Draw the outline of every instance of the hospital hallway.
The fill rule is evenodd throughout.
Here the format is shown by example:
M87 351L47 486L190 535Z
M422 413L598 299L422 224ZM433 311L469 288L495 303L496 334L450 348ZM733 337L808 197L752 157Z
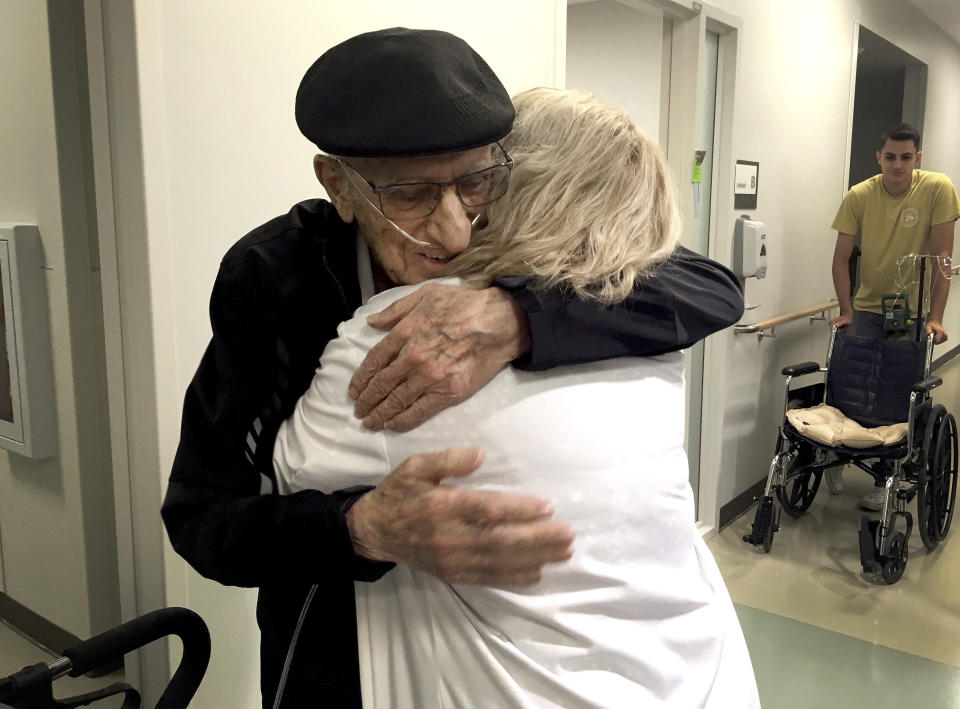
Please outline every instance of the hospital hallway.
M874 484L866 472L848 464L840 495L822 484L805 515L781 515L770 553L744 542L770 474L776 437L790 416L831 431L839 452L796 441L773 468L773 483L805 491L806 469L859 458L850 442L883 439L900 464L902 498L926 492L942 528L960 473L960 4L960 0L499 0L471 4L422 0L286 0L279 2L132 0L2 0L0 9L0 135L0 679L163 608L197 613L210 631L210 659L190 706L196 709L262 709L261 668L269 684L289 657L286 708L330 704L319 666L333 676L330 691L360 691L342 665L302 657L353 661L353 628L320 624L348 619L338 585L381 570L349 554L405 561L447 581L487 577L452 574L404 541L428 538L438 559L494 537L484 572L498 579L534 555L491 522L470 535L419 533L483 520L432 502L377 504L395 485L356 508L354 472L375 488L411 454L476 444L482 422L498 427L468 488L504 460L513 468L498 490L543 498L553 522L571 525L574 549L617 554L609 567L627 593L589 607L582 674L542 661L558 692L580 692L579 681L614 687L591 706L616 709L637 705L615 681L664 695L664 709L699 709L712 690L710 709L742 709L723 692L753 687L738 637L734 673L705 662L685 629L723 638L719 623L700 622L675 601L698 586L664 573L684 552L661 542L697 532L714 556L740 620L764 709L960 709L960 520L932 553L921 542L916 499L905 504L915 523L908 542L883 549L907 549L904 575L890 585L863 575L858 534L859 500ZM342 414L310 428L348 451L310 470L311 482L293 490L279 460L312 390L326 344L374 345L337 333L372 292L461 273L476 293L438 289L437 315L424 296L378 352L414 336L373 382L402 382L382 403L459 402L463 423L362 432L344 382L331 386ZM476 136L432 107L426 80L403 82L398 60L363 63L374 80L335 60L350 81L314 84L321 57L379 58L377 43L406 29L468 49L483 93L443 98L454 115L476 112ZM539 115L526 99L581 90L636 132L642 151L595 137L555 145L577 121L561 119L540 138L524 137ZM184 655L175 635L126 653L124 669L102 677L58 678L52 687L59 699L126 681L154 708ZM497 360L517 382L577 397L512 417L514 398L467 392L471 360L493 378ZM456 709L499 709L497 693L475 691L487 677L517 679L500 664L484 674L452 651L425 670L467 696ZM537 633L569 616L548 582L529 593L539 623L504 636L516 646L567 654L569 641L541 642ZM680 632L654 615L650 627L671 637L680 668L632 623L635 610L655 609L660 600L679 611ZM641 679L601 649L606 620L622 618L623 657L655 668ZM432 709L393 690L396 673L380 670L366 687ZM458 63L414 55L447 86ZM874 328L870 337L833 337L854 315ZM620 284L624 302L581 303L605 292ZM849 420L814 421L821 401ZM397 664L421 659L405 635ZM941 327L936 346L921 347L925 325ZM364 543L367 534L402 547L398 553ZM491 627L524 616L497 608ZM587 574L589 593L603 591L604 577ZM636 477L604 479L605 465ZM392 653L399 639L367 645ZM446 427L428 446L417 436ZM269 631L263 659L259 619ZM363 435L353 448L340 430ZM497 269L472 272L487 257ZM462 614L441 628L463 629ZM121 697L93 705L119 709Z
M838 709L922 707L944 709L960 706L960 546L950 537L932 553L927 553L917 533L910 535L909 560L902 578L894 585L871 582L861 572L857 536L858 500L873 484L866 475L847 466L842 494L832 496L823 483L808 513L796 519L783 514L769 555L741 541L754 520L753 507L707 542L721 570L738 613L749 648L764 709Z

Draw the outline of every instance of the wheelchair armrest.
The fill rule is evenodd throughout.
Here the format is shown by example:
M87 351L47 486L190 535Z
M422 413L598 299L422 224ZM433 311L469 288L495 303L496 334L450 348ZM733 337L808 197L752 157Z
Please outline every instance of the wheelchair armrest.
M783 376L799 376L819 371L821 366L815 362L805 362L798 364L790 365L783 368L781 372Z
M942 381L942 377L929 377L912 385L912 391L918 393L923 392L927 392L941 385Z

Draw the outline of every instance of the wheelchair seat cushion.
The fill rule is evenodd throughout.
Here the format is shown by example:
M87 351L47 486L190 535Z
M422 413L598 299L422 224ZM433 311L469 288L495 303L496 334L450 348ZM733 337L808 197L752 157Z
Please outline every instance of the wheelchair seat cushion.
M787 420L801 435L828 446L844 446L858 449L892 445L906 438L908 431L907 422L869 428L864 427L835 408L826 404L821 404L814 407L788 410L786 414Z

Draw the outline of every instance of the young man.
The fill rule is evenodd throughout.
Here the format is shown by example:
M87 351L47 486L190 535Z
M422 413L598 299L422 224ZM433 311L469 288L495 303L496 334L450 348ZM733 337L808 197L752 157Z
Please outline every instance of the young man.
M831 320L831 326L850 327L855 335L874 338L886 336L881 305L882 295L899 291L897 261L906 254L931 254L947 259L952 257L955 223L960 215L960 199L954 186L945 174L918 169L921 157L919 133L907 123L892 125L882 133L876 157L882 172L852 187L843 200L832 226L838 233L832 267L832 273L841 313ZM949 289L948 273L933 267L929 315L925 332L933 334L936 344L948 339L942 321ZM857 234L861 239L860 286L852 303L849 263ZM883 488L876 488L860 501L866 509L879 510L883 501ZM827 473L827 486L835 494L842 490L842 470L832 470ZM921 304L912 297L910 306L915 315Z
M282 706L360 707L354 580L375 581L399 561L449 582L512 586L535 582L545 564L569 559L572 536L543 500L442 485L444 478L469 474L480 461L456 451L414 455L371 488L277 495L271 455L277 430L311 382L320 355L338 328L374 291L395 284L415 284L439 274L447 261L465 248L485 203L500 197L510 161L496 144L511 128L515 113L507 92L485 62L465 42L445 32L396 28L358 35L330 49L306 72L297 95L296 118L302 133L322 151L313 166L330 199L305 201L241 238L224 257L211 297L212 340L185 397L181 438L162 512L172 545L198 572L221 583L260 588L257 617L261 632L261 684L264 706L271 706L282 675L287 677ZM588 304L561 290L533 291L524 277L505 277L483 291L430 284L397 303L372 325L392 329L362 364L349 389L366 426L404 430L476 392L506 365L536 370L621 356L659 354L685 347L739 319L743 308L742 290L728 269L680 248L615 309ZM296 636L296 652L286 673L283 666ZM477 195L478 174L489 193ZM299 618L309 596L310 612Z

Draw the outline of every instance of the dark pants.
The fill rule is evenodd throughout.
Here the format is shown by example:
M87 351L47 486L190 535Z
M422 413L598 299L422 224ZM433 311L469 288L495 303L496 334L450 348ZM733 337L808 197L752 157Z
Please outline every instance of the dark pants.
M886 339L892 337L900 339L913 339L915 331L915 325L911 326L906 335L899 334L893 336L884 329L884 319L882 315L866 311L853 311L853 322L846 330L847 334L853 334L861 337Z
M884 319L882 315L866 311L860 311L854 310L853 315L853 322L847 329L847 333L862 337L871 338L886 338L889 336L884 327Z

